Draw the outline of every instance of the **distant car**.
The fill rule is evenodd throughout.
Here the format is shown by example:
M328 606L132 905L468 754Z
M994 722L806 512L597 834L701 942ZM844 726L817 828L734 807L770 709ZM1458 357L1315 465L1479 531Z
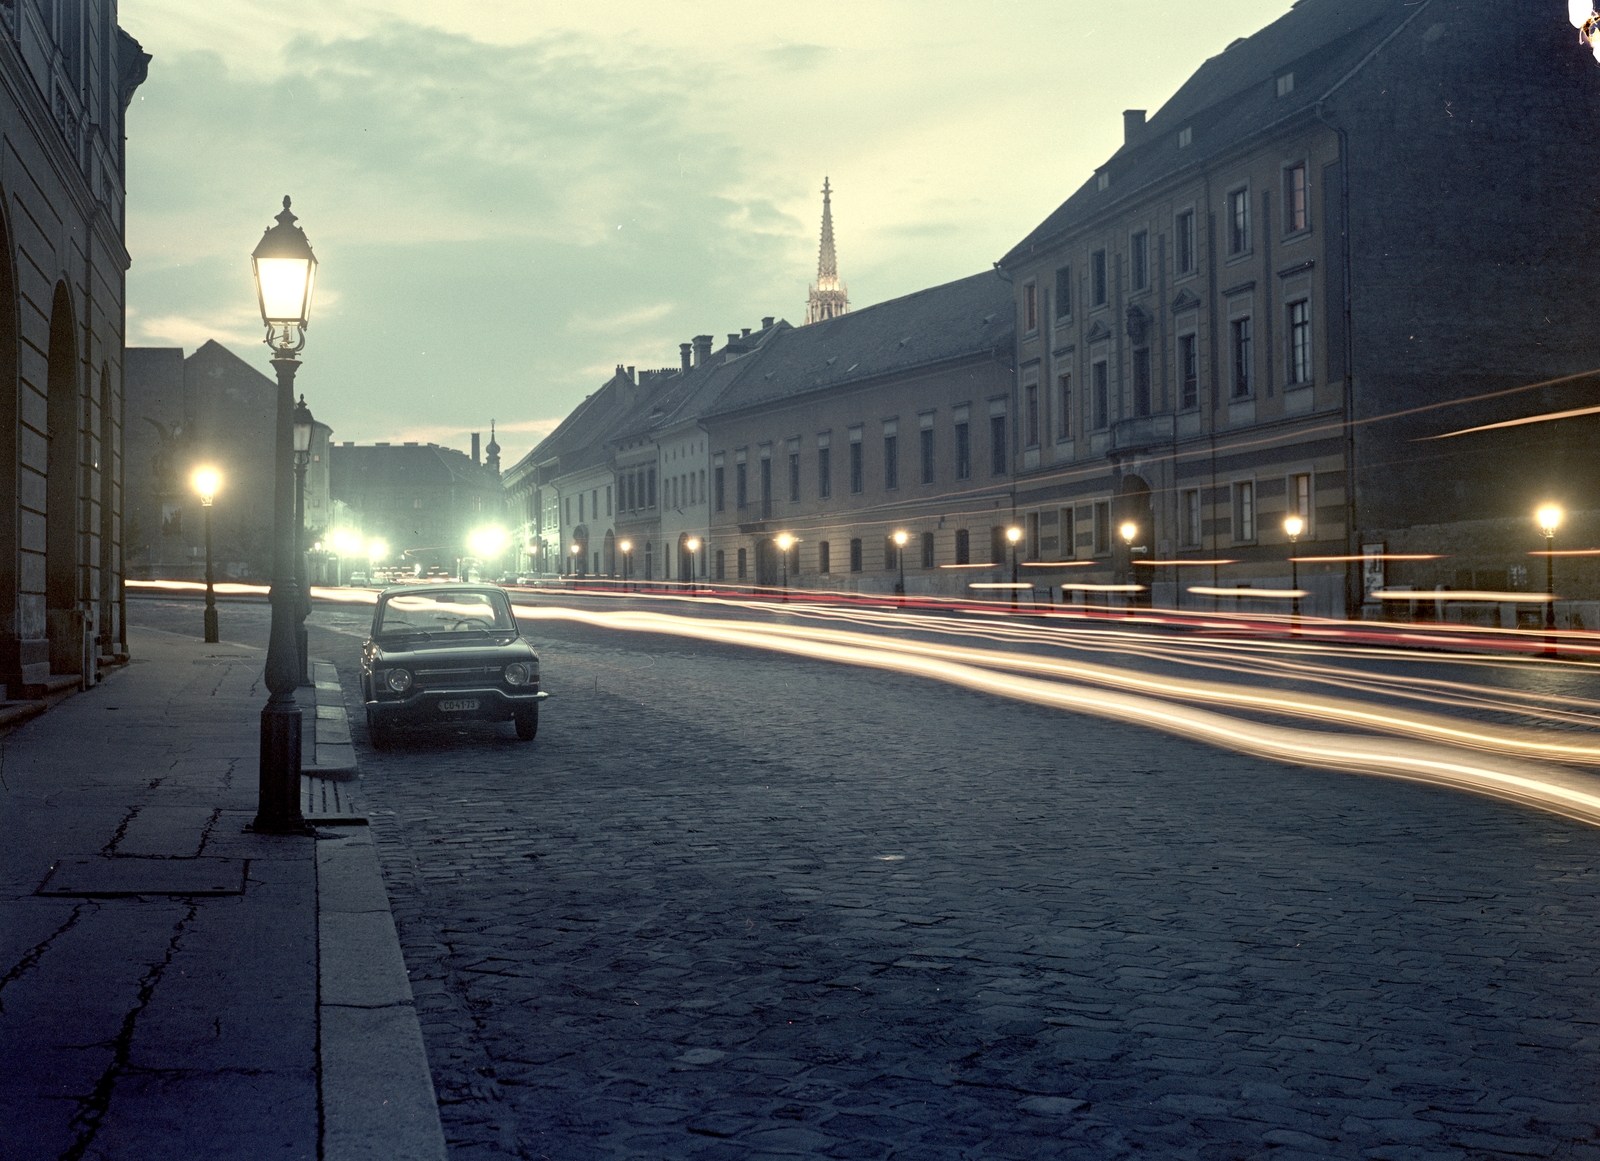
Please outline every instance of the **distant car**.
M391 588L378 595L370 637L362 650L361 679L368 724L375 746L387 746L399 725L436 726L463 721L514 722L518 738L529 741L537 735L539 703L549 696L540 690L539 657L520 632L505 591L492 586L455 583Z
M352 586L364 586L370 583L368 575L364 572L352 572L347 579L347 585Z

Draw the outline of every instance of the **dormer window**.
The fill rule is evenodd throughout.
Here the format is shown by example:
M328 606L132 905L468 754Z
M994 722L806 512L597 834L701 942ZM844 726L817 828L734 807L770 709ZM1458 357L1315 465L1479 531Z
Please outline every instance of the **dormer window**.
M1178 146L1180 149L1189 147L1192 143L1192 127L1184 127L1180 132L1178 136Z
M1108 171L1103 171L1097 175L1097 187L1101 192L1109 188L1110 176Z
M1277 78L1277 96L1281 98L1288 95L1293 92L1295 85L1294 73L1290 72L1282 75Z

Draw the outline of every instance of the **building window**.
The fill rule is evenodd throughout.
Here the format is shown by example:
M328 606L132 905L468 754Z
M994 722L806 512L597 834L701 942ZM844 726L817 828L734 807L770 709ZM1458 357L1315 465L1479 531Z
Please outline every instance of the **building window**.
M828 541L821 541L818 546L818 572L826 574L831 572L830 545Z
M644 579L649 580L653 579L653 548L651 542L646 542L644 553Z
M770 518L772 510L772 475L770 458L761 458L760 463L760 483L761 515L763 519Z
M800 498L800 452L791 452L788 456L789 498L790 502L798 502Z
M895 571L898 567L898 547L891 536L886 536L884 542L884 571Z
M1294 91L1295 85L1295 77L1293 72L1289 72L1278 77L1276 82L1277 96L1281 98L1288 95Z
M1289 351L1288 380L1290 384L1303 384L1311 382L1312 375L1311 360L1311 326L1308 300L1290 303L1287 309L1288 315Z
M1148 289L1150 277L1149 264L1149 241L1147 232L1141 231L1132 235L1130 251L1130 276L1133 290L1140 291Z
M1022 300L1023 328L1025 333L1031 333L1037 330L1038 326L1037 295L1036 283L1031 281L1024 284L1022 288Z
M736 508L742 509L748 505L748 490L747 463L735 463L735 498Z
M851 538L850 543L850 572L858 573L863 571L863 563L862 542L861 538Z
M737 577L741 579L747 577L748 560L746 548L741 547L737 551Z
M861 494L864 490L863 446L860 440L852 440L850 447L850 489L852 494Z
M1107 263L1106 250L1097 250L1091 256L1092 306L1097 307L1107 306L1108 298Z
M789 575L797 577L800 575L800 553L798 541L791 545L787 555L787 570Z
M971 475L970 436L970 428L968 422L959 422L955 425L956 459L956 478L961 479L968 479Z
M1308 473L1294 474L1290 480L1290 510L1304 521L1304 532L1309 533L1311 529L1312 503L1312 476Z
M1178 136L1178 146L1180 149L1189 147L1192 143L1193 137L1192 127L1184 127L1180 132Z
M713 475L715 502L715 507L718 512L725 511L725 469L722 465L714 468Z
M1032 448L1039 446L1039 393L1037 384L1029 384L1024 387L1024 427L1025 447Z
M1196 268L1195 224L1193 211L1189 210L1177 215L1175 226L1175 263L1178 276L1192 274Z
M725 580L725 550L717 549L714 555L715 577L718 580Z
M931 569L935 567L935 540L934 533L930 531L921 534L921 567L925 569Z
M1093 507L1093 548L1095 555L1105 555L1111 552L1110 504L1108 500L1095 503Z
M1234 533L1233 538L1237 543L1256 540L1256 519L1254 486L1253 481L1244 481L1234 484Z
M1108 171L1102 171L1097 176L1097 186L1098 190L1103 191L1109 188L1110 180L1110 175Z
M1202 540L1201 493L1197 488L1181 491L1179 501L1180 540L1181 546L1193 548L1201 546Z
M1061 559L1068 560L1073 559L1076 554L1075 525L1075 510L1069 507L1059 510L1059 525L1058 554Z
M647 507L655 509L657 500L657 469L653 465L647 469L646 484L647 496L646 494Z
M1103 360L1092 364L1092 429L1103 430L1108 426L1108 363Z
M579 523L583 523L586 519L585 514L585 498L584 494L580 492L577 497L578 501L578 519Z
M1040 535L1040 514L1036 512L1029 512L1026 517L1026 559L1033 561L1039 560L1041 544Z
M955 536L955 565L966 565L970 563L970 535L968 529L957 529Z
M1178 371L1180 379L1181 407L1185 409L1198 407L1198 350L1197 335L1189 334L1178 337Z
M1308 226L1307 168L1304 162L1288 167L1284 172L1284 213L1286 234L1305 230Z
M1151 413L1152 391L1150 350L1146 348L1139 348L1132 352L1135 414L1140 417L1148 417Z
M889 435L884 437L883 443L884 465L884 485L886 489L892 490L898 487L897 435Z
M1232 394L1234 398L1242 398L1248 396L1251 390L1251 370L1252 348L1251 318L1245 317L1231 321L1231 327L1234 377Z
M1007 544L1005 536L1005 527L1001 525L992 525L990 529L990 555L992 564L1004 564Z
M1007 436L1007 416L991 416L991 474L997 476L1006 475L1008 467Z
M1231 192L1228 196L1229 216L1229 253L1233 255L1241 254L1247 251L1250 245L1249 194L1247 188Z
M831 496L831 447L821 447L818 451L818 464L819 498L826 499Z
M1057 400L1058 410L1057 440L1063 440L1070 438L1072 433L1071 418L1071 399L1072 377L1069 372L1058 376L1058 396Z
M1072 290L1071 269L1070 265L1056 269L1055 278L1055 312L1056 318L1061 319L1070 318L1072 311Z
M924 428L919 432L920 442L920 480L923 485L935 483L935 455L934 432L931 428Z
M605 515L608 517L612 516L613 500L613 490L612 485L607 484L605 488Z

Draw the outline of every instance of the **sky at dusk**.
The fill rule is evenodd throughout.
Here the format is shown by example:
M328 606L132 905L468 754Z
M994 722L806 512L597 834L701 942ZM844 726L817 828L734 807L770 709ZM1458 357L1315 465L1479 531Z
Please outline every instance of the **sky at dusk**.
M765 314L800 322L816 262L822 176L832 179L840 269L855 309L987 269L1120 146L1124 108L1157 109L1201 62L1285 13L1291 0L1204 0L1183 5L1180 36L1170 0L880 0L797 4L500 0L392 0L386 3L122 0L119 21L155 58L128 114L128 345L194 348L213 337L269 373L247 257L288 192L320 260L316 302L298 386L338 440L430 440L461 448L495 418L508 467L618 365L675 366L681 341L757 326Z

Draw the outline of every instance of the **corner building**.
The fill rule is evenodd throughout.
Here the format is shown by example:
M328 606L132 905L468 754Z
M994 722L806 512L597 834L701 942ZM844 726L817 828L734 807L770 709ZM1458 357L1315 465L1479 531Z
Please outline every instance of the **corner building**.
M1289 558L1433 551L1450 528L1451 560L1363 568L1359 561L1305 562L1298 569L1306 613L1355 616L1378 584L1471 587L1476 574L1504 588L1537 540L1530 513L1547 496L1580 511L1597 507L1593 473L1582 466L1595 421L1569 420L1444 441L1426 436L1593 402L1593 376L1534 390L1511 390L1587 372L1597 365L1583 315L1600 279L1583 246L1596 210L1586 150L1574 148L1600 113L1600 78L1558 11L1472 0L1303 0L1278 21L1207 62L1154 117L1126 112L1124 146L1000 262L1012 282L1017 324L1016 501L1033 559L1095 562L1072 569L1073 580L1149 585L1146 598L1170 607L1182 586L1287 588ZM1292 550L1283 523L1293 513L1306 527Z
M17 0L0 8L0 309L0 428L8 432L0 480L0 683L9 697L29 696L71 678L91 684L101 660L125 656L122 466L125 271L131 262L124 243L125 112L150 59L118 26L115 0L76 0L70 4Z

